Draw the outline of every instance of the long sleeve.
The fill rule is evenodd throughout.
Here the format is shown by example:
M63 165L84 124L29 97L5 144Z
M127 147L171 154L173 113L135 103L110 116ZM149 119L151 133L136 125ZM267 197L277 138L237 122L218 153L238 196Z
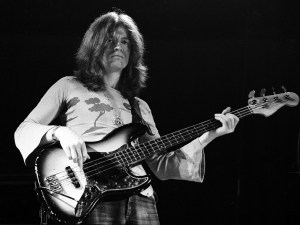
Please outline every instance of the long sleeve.
M171 179L176 179L193 181L198 182L203 182L205 171L205 159L204 150L200 143L199 139L195 139L181 148L171 152L167 152L156 154L146 160L147 163L150 168L157 177L162 180ZM153 134L153 136L147 134L142 137L140 141L144 142L153 139L159 138L160 136L155 124L151 111L147 103L137 97L140 107L143 118L149 125Z
M66 90L67 77L61 79L51 86L34 109L31 112L27 117L19 126L16 130L14 135L15 143L17 147L21 153L25 163L28 166L32 166L34 162L35 157L38 152L41 140L47 131L53 127L52 125L49 125L56 117L62 108L63 106L63 101L65 94Z

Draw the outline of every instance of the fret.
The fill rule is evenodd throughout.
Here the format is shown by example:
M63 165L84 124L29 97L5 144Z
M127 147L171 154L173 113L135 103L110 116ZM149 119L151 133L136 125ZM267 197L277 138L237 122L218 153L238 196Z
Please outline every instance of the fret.
M123 152L124 151L119 151L118 153L117 151L115 155L117 155L119 159L120 158L122 160L124 165L127 165L128 163L128 161L125 156Z
M190 136L192 138L196 137L200 134L199 133L195 126L194 125L191 129Z
M195 137L193 135L194 131L193 133L194 126L192 126L192 128L190 130L186 129L187 133L188 133L188 137L185 139L189 139L188 140L193 137Z
M181 134L178 130L176 133L176 137L179 142L180 143L181 143L185 140L184 137L183 138Z
M127 157L131 159L130 161L133 161L135 156L135 155L132 151L132 150L128 148L124 150L127 154Z
M137 160L135 161L139 160L140 155L137 149L136 150L136 146L134 146L131 148L133 152L133 156L134 160Z
M174 139L176 143L176 144L180 144L179 143L175 135L173 134L175 133L172 133L168 136L171 136L170 141L170 143L172 147L173 145L173 143L171 141L172 140Z
M211 130L217 128L216 124L214 122L216 121L210 120L209 121L209 126L210 124L209 130Z
M147 146L149 147L145 146L150 144L148 143L142 143L140 146L141 152L143 155L143 157L146 156L149 150L148 149L152 147Z
M136 147L136 148L139 153L139 159L143 158L145 155L145 153L143 149L143 144L140 144L140 145Z
M150 153L151 153L151 151L153 147L151 144L151 142L145 142L147 143L143 143L144 149L143 150L143 154Z
M129 155L127 153L127 149L126 149L122 151L125 159L129 159L128 158L130 159Z
M139 160L144 158L145 156L144 152L142 151L140 146L137 147L137 152L139 153L137 159L138 162Z
M151 141L150 141L146 143L144 143L145 147L146 147L147 153L155 151L153 150L155 147L155 143L152 139ZM152 143L154 142L154 144Z
M120 163L121 165L125 165L123 158L116 154L114 154L114 157L117 158L117 159Z
M243 117L242 116L242 114L238 111L234 114L239 118Z
M252 115L253 111L252 108L248 106L247 105L248 113L249 111Z
M167 135L172 137L167 137L167 136L163 138L162 138L164 142L165 140L165 147L168 148L173 146L172 139L174 139L176 143L174 144L178 143L176 139L176 137L175 139L172 133L171 135Z
M206 128L208 128L208 125L204 123L202 123L202 126L205 132L210 131Z
M155 141L157 145L160 150L164 150L166 147L162 138L159 139L154 140L154 143Z
M121 165L122 166L126 165L124 162L123 158L122 157L118 157L118 155L117 154L113 154L114 159L115 157L115 162L119 162Z

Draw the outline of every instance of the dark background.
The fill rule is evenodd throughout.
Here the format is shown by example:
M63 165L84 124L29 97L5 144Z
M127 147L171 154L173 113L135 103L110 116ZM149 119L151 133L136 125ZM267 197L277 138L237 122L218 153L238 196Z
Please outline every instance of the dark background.
M147 88L141 96L150 105L161 134L165 134L211 118L228 106L236 109L247 105L249 91L255 90L258 97L261 88L267 88L267 95L272 94L272 86L277 94L283 92L281 85L285 86L289 92L300 93L299 66L300 53L299 8L295 1L265 0L163 0L147 1L143 0L129 1L104 0L92 1L10 1L0 2L0 37L2 116L1 122L0 193L0 224L39 224L38 211L39 205L33 189L34 172L33 168L26 168L13 140L13 132L37 103L47 89L62 76L71 75L75 67L74 55L88 26L97 17L114 7L120 8L134 18L144 36L147 51L146 58L150 77ZM159 196L158 209L162 225L167 224L300 224L300 197L299 153L298 140L300 127L299 106L294 108L284 107L270 117L254 115L241 120L235 132L217 139L206 147L206 175L203 184L184 181L160 181L153 177L153 184Z

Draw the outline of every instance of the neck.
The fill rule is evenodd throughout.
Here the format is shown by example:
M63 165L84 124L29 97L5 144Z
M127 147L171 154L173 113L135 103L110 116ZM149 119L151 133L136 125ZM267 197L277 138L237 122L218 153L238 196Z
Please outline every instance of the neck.
M111 72L113 73L109 73L104 76L104 80L107 86L113 88L115 88L116 87L120 77L121 73L119 72Z

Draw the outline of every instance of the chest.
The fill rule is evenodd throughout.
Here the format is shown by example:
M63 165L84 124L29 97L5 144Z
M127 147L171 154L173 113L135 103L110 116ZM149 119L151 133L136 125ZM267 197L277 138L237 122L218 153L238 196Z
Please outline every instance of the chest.
M67 125L82 124L90 124L112 126L116 125L116 119L119 118L124 124L131 123L132 119L131 108L128 100L124 98L118 93L113 93L109 96L103 92L93 92L78 90L69 93L66 103L65 121Z

